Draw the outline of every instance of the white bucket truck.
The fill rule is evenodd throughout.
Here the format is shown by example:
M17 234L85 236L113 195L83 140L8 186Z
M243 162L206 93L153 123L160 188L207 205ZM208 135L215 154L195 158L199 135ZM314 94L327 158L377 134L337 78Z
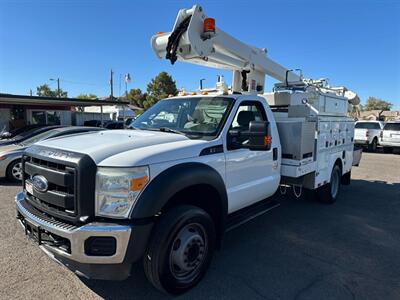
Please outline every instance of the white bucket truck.
M323 202L331 203L337 200L341 184L349 184L353 158L354 122L346 116L350 102L357 103L357 96L344 88L328 88L323 81L308 80L270 60L265 51L242 43L216 27L214 20L206 17L200 6L179 11L172 33L158 34L151 39L152 46L158 57L204 65L233 71L232 89L220 82L215 93L177 96L162 100L141 115L129 130L119 130L77 135L42 142L28 149L23 158L23 191L16 196L18 219L29 236L33 237L48 255L81 276L102 279L124 279L129 276L132 264L142 258L146 276L157 289L174 294L184 293L198 283L207 271L214 249L220 246L224 232L269 210L277 204L268 199L281 187L293 187L297 195L304 189L315 191L316 197ZM263 94L266 74L279 80L272 93Z

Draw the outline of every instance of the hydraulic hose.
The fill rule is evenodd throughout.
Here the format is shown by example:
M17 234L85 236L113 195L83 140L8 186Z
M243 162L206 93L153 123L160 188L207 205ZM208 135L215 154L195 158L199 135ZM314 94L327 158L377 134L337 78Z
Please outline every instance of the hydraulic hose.
M186 17L174 30L170 35L168 39L168 43L166 49L166 59L170 60L170 61L172 65L176 62L177 58L177 55L176 55L179 44L179 42L181 37L186 31L190 23L191 17L193 16L189 15L191 16Z

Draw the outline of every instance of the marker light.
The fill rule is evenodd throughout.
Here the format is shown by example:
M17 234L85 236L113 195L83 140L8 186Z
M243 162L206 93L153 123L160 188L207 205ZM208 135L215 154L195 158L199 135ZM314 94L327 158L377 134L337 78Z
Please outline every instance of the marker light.
M209 32L215 33L215 19L211 18L205 18L204 21L203 25L203 29L204 33L211 33Z
M272 137L270 136L265 136L264 139L264 145L267 146L271 145L272 139Z

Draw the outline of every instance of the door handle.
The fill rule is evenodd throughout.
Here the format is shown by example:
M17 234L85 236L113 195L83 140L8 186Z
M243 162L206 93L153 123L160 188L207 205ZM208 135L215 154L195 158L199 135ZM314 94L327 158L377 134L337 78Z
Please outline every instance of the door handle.
M273 159L274 161L278 160L278 148L274 147L276 148L273 148Z

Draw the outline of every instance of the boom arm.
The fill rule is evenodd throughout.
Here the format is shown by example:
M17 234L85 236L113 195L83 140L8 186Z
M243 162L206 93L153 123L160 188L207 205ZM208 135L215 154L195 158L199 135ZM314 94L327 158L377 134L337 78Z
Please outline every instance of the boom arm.
M233 92L248 92L261 94L264 92L265 76L268 75L286 84L291 83L299 82L303 79L298 75L280 65L267 57L265 50L250 46L238 40L216 27L212 28L205 28L205 20L208 19L200 6L196 5L189 9L184 9L180 10L176 19L172 32L168 33L159 33L151 38L151 44L156 54L160 58L169 58L173 64L176 59L187 62L215 68L229 70L233 71L233 77L232 88Z

